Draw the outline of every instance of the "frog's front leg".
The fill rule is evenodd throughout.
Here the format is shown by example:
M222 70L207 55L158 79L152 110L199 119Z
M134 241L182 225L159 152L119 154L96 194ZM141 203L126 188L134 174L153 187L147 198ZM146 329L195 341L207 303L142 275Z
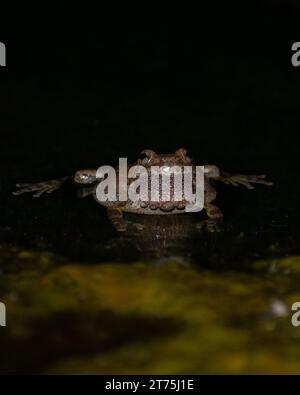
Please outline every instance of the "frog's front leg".
M223 219L223 214L221 210L216 206L210 203L206 203L204 207L206 212L207 216L212 220L218 221Z
M218 207L211 203L212 202L216 199L217 195L217 191L214 185L212 184L207 176L205 176L204 183L204 208L208 217L212 220L220 220L224 217L221 211Z
M135 231L140 231L144 229L143 225L130 221L126 220L123 215L123 205L112 205L114 206L109 206L107 209L107 214L110 221L115 228L118 232Z
M200 230L206 229L206 231L211 232L220 232L222 229L222 224L223 214L220 209L216 206L210 203L205 203L204 208L208 217L208 219L206 219L196 226Z
M51 193L60 188L63 183L68 179L71 177L67 176L66 177L62 177L54 180L50 180L42 182L36 183L28 183L16 184L16 187L20 189L12 193L17 196L22 194L31 192L35 192L33 196L36 198L40 197L42 194L47 193Z
M118 206L111 206L107 208L107 214L109 219L118 232L122 232L126 231L127 227L127 222L124 218L122 208Z
M37 183L30 183L16 184L16 187L20 189L12 193L17 196L26 193L35 192L33 196L36 198L40 197L43 193L51 193L60 188L64 182L72 178L74 183L79 186L85 186L94 184L96 181L96 170L92 169L87 169L83 170L79 170L74 174L76 175L63 177L57 179L45 181ZM87 186L80 196L82 197L86 196L91 193L92 190L88 191Z
M213 178L217 181L223 182L223 183L235 186L243 185L244 186L248 189L254 189L254 186L251 184L261 184L269 186L273 185L273 183L265 180L266 175L243 175L239 174L221 173L219 177Z
M96 183L97 179L96 175L97 173L95 169L84 169L86 170L81 170L77 171L73 177L73 181L79 188L77 191L77 196L80 198L84 198L94 193L96 188Z
M219 208L215 205L210 202L216 200L217 192L214 186L210 182L206 172L204 191L205 192L204 197L204 208L208 217L209 218L201 223L201 228L203 224L209 232L214 232L222 230L220 224L223 218L223 214ZM213 168L214 174L216 174L216 172Z

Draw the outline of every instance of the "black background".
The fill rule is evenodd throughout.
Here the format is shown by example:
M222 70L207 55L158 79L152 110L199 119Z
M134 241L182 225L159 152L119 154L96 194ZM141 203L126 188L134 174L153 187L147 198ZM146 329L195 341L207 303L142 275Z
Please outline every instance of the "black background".
M160 152L171 152L180 147L186 147L197 164L213 163L228 171L240 173L265 174L275 183L274 188L254 191L228 189L220 203L228 220L237 223L237 231L243 230L252 223L264 232L260 238L270 235L271 241L281 245L283 254L298 252L299 198L298 160L299 150L300 68L292 67L291 60L293 43L300 40L299 16L300 6L297 1L220 2L143 5L110 3L105 6L90 2L80 4L59 2L31 7L28 3L1 10L0 23L0 40L7 46L7 67L0 68L1 94L0 104L1 228L1 243L51 249L58 245L64 251L69 240L109 239L114 233L102 210L91 201L77 201L74 196L60 191L46 199L34 200L29 196L11 197L15 182L30 182L72 174L78 169L116 163L120 156L134 160L142 149L150 148ZM101 221L101 225L95 237L95 229Z

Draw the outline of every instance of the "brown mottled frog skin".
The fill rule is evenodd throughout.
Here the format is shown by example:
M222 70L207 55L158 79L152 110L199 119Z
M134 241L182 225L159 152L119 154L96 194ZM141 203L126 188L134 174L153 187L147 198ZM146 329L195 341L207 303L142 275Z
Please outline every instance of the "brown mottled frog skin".
M96 188L100 180L96 178L96 174L97 170L93 169L78 170L73 176L65 177L53 180L32 184L17 184L18 190L12 194L19 195L29 192L34 192L34 197L39 197L44 193L51 193L59 188L67 179L72 178L76 185L81 187L78 191L79 197L84 197L89 195L93 195L97 202L107 207L108 215L117 230L122 231L126 230L127 221L123 219L123 212L128 212L136 214L160 215L184 213L188 201L147 201L133 202L129 200L125 201L107 202L99 202L96 198ZM209 219L214 221L222 219L223 215L220 209L211 203L215 200L217 193L215 186L215 181L235 186L242 185L249 189L254 189L252 183L268 185L272 185L272 183L265 180L265 175L249 175L231 174L223 172L215 165L204 165L204 208ZM146 168L150 178L150 170L151 166L196 166L187 155L187 151L182 148L177 150L172 154L158 154L151 150L147 149L142 151L136 162L128 165L128 172L131 166L141 165ZM128 179L128 185L133 180ZM118 168L115 169L118 177Z

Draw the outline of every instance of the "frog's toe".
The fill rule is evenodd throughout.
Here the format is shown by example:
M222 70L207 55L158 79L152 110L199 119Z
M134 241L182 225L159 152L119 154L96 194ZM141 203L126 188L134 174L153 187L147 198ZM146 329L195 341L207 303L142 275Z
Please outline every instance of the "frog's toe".
M254 189L254 186L251 184L261 184L269 186L273 185L273 183L265 180L266 175L234 175L229 178L231 184L235 186L242 185L246 187L248 189Z
M17 187L22 189L20 189L18 190L13 192L13 195L17 196L22 194L32 192L36 190L34 186L29 184L16 184Z
M139 231L137 232L143 231L145 227L142 224L134 222L128 221L126 229L128 231L134 232Z
M58 179L37 183L31 184L17 183L16 186L19 190L13 192L13 195L17 196L26 193L34 192L33 197L37 198L41 196L42 194L47 193L51 193L60 188L61 186L69 177L63 177Z
M249 176L244 179L242 179L240 183L244 185L244 183L248 184L248 188L248 189L252 189L255 187L251 186L251 183L260 184L270 186L274 185L273 184L273 182L267 181L265 180L266 176L267 175L259 175L255 176ZM251 188L249 188L250 185Z
M267 175L258 175L260 176L255 176L255 181L252 181L259 184L268 185L266 186L271 186L275 183L268 181L265 180L266 176Z
M25 193L36 192L33 196L35 197L39 197L50 188L44 185L46 184L17 184L16 186L20 188L22 188L17 191L13 192L13 195L17 196Z
M209 233L222 232L223 228L222 221L221 221L209 219L205 220L200 223L196 224L196 230L201 231L201 232L205 231Z
M34 198L39 198L42 194L46 193L50 193L54 190L51 188L52 189L46 188L44 188L40 190L34 194L33 195Z
M26 193L22 190L24 189L20 189L20 190L12 192L13 195L17 196L23 194L21 193ZM18 184L15 186L19 187Z
M240 179L239 184L244 186L248 189L254 189L254 186L251 185L250 182L244 181L245 180L241 180Z
M17 183L16 186L18 188L24 188L29 186L32 184L26 183Z
M132 233L139 232L144 230L144 226L138 223L133 222L124 220L121 222L115 223L113 224L117 232L124 233Z

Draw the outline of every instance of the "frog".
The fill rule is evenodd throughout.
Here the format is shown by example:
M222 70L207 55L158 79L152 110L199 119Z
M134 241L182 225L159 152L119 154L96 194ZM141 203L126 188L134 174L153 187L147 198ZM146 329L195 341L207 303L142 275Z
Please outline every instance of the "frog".
M145 215L171 215L185 213L189 202L183 199L178 201L174 200L166 201L161 199L153 201L150 199L146 201L136 201L134 202L129 199L122 201L118 199L115 201L99 201L96 192L100 180L97 176L97 169L85 169L76 171L73 175L36 183L28 183L16 184L18 190L12 193L16 196L32 192L34 197L38 198L44 194L49 194L60 188L67 180L72 179L73 183L78 187L78 196L82 198L92 194L96 201L107 208L108 217L116 229L121 232L126 231L128 223L124 217L124 213L129 213ZM215 223L223 219L223 214L220 208L213 203L217 196L217 190L216 185L219 182L236 187L240 185L250 189L254 189L254 184L260 184L268 186L274 185L265 179L267 175L246 175L223 172L217 165L211 164L201 165L204 170L204 201L203 208L208 218L208 222ZM152 166L170 168L174 165L183 168L190 165L194 170L196 165L188 154L188 151L184 148L179 148L174 153L160 154L150 149L145 149L141 152L136 161L128 165L128 172L134 166L143 166L146 170L149 177ZM119 169L117 165L116 169L117 179L119 175ZM128 187L133 180L128 178Z

